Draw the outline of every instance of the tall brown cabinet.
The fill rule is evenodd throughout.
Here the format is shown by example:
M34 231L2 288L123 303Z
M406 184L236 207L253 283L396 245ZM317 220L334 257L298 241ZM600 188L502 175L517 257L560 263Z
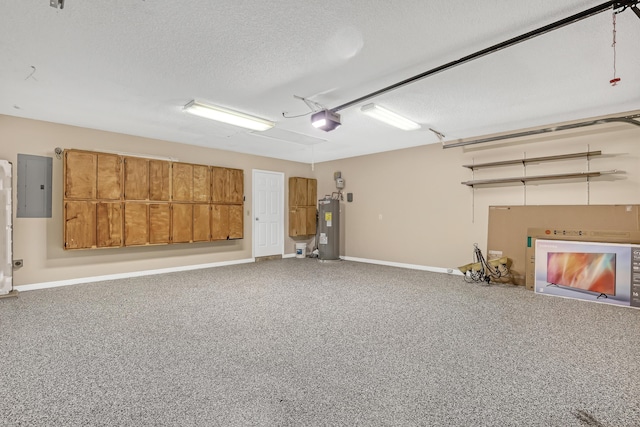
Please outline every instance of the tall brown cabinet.
M292 237L316 235L316 215L317 193L317 179L298 177L289 177L289 235Z

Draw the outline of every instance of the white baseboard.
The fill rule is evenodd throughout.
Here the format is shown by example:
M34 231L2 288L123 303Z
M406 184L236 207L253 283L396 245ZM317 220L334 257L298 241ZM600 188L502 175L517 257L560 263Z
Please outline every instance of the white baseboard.
M81 278L21 285L14 286L14 289L20 292L42 289L66 286L78 284L120 279L175 272L201 269L224 266L242 264L255 262L255 258L244 259L211 263L166 268L160 269L139 271Z
M20 292L66 286L85 283L89 283L127 278L161 274L174 272L194 270L224 266L242 264L255 262L255 258L245 259L202 264L132 272L79 278L56 281L19 285L14 286L14 289ZM412 264L401 263L344 256L339 258L349 261L366 263L433 272L457 275L463 275L458 269L434 267ZM293 254L283 254L281 258L293 258L297 255Z
M353 257L345 256L341 256L342 259L349 261L359 262L373 264L396 267L410 269L426 271L449 274L462 276L462 273L456 268L451 268L433 267L421 265L401 263L378 260L368 259Z

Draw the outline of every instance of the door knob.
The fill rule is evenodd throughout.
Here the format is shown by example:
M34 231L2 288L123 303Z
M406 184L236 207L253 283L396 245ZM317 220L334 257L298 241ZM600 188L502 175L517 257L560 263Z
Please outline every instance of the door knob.
M254 219L257 221L259 221L259 218L257 217Z

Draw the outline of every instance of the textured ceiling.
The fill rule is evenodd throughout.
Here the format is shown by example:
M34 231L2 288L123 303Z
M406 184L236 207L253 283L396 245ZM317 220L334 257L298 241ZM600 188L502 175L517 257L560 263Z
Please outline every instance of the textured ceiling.
M428 127L439 130L450 140L640 109L640 20L629 10L617 15L617 76L623 80L614 88L608 83L613 76L612 11L608 11L377 97L373 101L423 124L423 130L405 133L360 114L360 104L341 111L343 126L327 134L310 126L309 107L293 95L305 97L331 109L394 83L602 3L588 0L493 0L488 2L331 0L308 2L289 0L254 1L170 0L116 0L108 2L66 0L64 10L51 8L47 0L5 1L0 12L0 114L24 117L309 163L440 142ZM273 130L261 135L186 114L181 110L192 98L236 109L278 122Z

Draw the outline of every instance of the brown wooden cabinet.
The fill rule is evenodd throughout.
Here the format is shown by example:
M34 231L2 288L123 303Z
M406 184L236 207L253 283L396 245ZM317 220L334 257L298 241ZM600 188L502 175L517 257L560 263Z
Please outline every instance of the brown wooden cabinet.
M79 150L66 150L64 154L64 249L81 249L197 242L243 238L244 174L242 170L128 156Z
M171 189L170 185L171 181L171 164L169 161L157 160L149 160L149 199L155 201L170 201Z
M307 206L308 192L308 178L292 177L289 180L289 206Z
M243 219L243 205L229 205L229 239L243 239L243 230L244 226Z
M228 169L219 167L212 167L212 187L211 194L213 203L223 203L227 202L227 197L229 182L229 176Z
M72 152L65 152L64 159L64 195L65 199L86 199L91 200L96 198L97 162L97 158L96 153L77 151Z
M193 194L192 201L197 202L209 202L211 199L211 167L203 165L193 165Z
M212 189L211 194L212 198L211 221L211 240L242 239L243 235L244 224L243 219L244 183L244 175L243 170L217 167L212 167Z
M64 245L65 249L84 249L96 247L96 203L92 201L66 201L64 204L64 216L65 220L64 235Z
M210 218L211 206L210 204L193 204L193 242L200 242L211 240L211 222Z
M103 247L118 247L123 245L123 224L122 205L120 202L112 203L98 202L96 205L96 246L100 248Z
M193 241L193 204L186 204L174 203L172 206L172 214L171 218L172 230L172 237L171 241L174 243L187 243Z
M209 166L180 163L173 163L173 201L186 202L209 202L211 189L211 174Z
M229 237L229 205L213 204L211 208L211 240L227 240Z
M242 170L217 167L213 166L212 168L212 203L230 203L234 204L243 203L244 193L244 175Z
M124 200L149 200L149 159L134 157L124 157Z
M65 199L106 200L120 200L122 188L121 183L122 179L121 160L119 155L81 151L65 152L64 161L64 184L65 190L64 195Z
M243 203L244 195L244 175L242 170L234 169L228 169L229 176L228 193L228 202L234 204Z
M171 242L171 205L166 203L154 203L148 205L149 211L149 218L148 222L149 226L149 239L148 243L153 244L167 244Z
M295 206L289 208L289 236L302 236L315 235L316 231L316 207L310 206Z
M145 203L127 202L124 205L124 246L135 246L148 244L149 240L149 216L148 205Z
M173 163L172 168L172 201L191 201L193 196L193 165L182 163Z
M289 208L289 236L302 236L306 235L306 214L307 208L305 207L294 206Z
M316 214L317 192L317 179L297 177L289 177L289 235L293 237L315 235L316 233Z
M122 195L122 159L118 155L99 153L96 155L97 159L96 198L100 200L120 200Z
M239 239L243 238L243 230L244 226L243 219L243 205L219 204L213 204L211 211L211 240L226 240Z

